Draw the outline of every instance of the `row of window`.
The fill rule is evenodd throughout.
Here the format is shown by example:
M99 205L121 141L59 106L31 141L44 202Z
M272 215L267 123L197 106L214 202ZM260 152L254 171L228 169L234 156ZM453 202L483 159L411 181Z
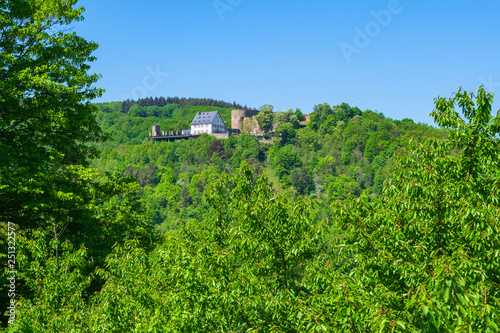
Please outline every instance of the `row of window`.
M211 133L207 130L203 130L193 131L192 133L193 135L197 135L205 133L209 134L224 133L228 133L224 130L214 129L216 130L212 130Z
M217 128L224 129L225 127L224 125L214 124L212 124L212 128ZM200 128L204 127L205 128L209 127L209 125L191 125L195 128Z

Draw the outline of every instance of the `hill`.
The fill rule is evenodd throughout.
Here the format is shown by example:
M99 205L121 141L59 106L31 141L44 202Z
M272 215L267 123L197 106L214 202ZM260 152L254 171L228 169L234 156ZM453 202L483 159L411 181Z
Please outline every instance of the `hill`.
M97 105L100 111L97 117L105 132L114 138L104 148L100 158L93 162L97 170L133 177L139 182L142 188L141 198L146 205L150 223L176 229L182 219L201 220L206 216L208 208L202 199L202 194L207 185L217 180L222 173L234 171L244 161L260 172L265 170L274 184L274 188L290 192L292 196L307 196L318 199L323 208L319 210L318 220L329 216L328 202L332 199L345 200L351 195L358 196L365 192L374 197L381 193L383 184L392 169L393 156L404 149L412 138L418 140L424 137L445 137L445 132L424 124L414 123L411 119L393 120L370 110L362 111L345 103L334 106L325 103L315 106L307 126L298 128L286 123L279 125L276 135L281 134L281 141L276 141L272 144L260 143L255 136L244 135L221 141L209 136L181 142L151 144L145 140L152 125L156 123L166 130L178 130L189 127L189 123L196 112L218 109L225 121L229 123L230 109L202 106L184 106L169 104L162 107L131 107L128 115L121 112L121 103L102 103ZM149 115L157 111L157 115Z

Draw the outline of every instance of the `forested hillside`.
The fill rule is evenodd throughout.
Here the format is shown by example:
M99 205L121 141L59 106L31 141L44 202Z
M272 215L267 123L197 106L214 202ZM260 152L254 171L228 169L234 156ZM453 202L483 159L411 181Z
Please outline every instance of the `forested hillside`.
M208 210L202 199L202 194L207 185L217 180L222 172L232 173L244 160L258 172L265 172L273 183L275 189L280 191L289 190L293 196L302 195L320 199L324 209L318 218L328 216L328 202L332 199L344 200L351 196L359 196L363 191L374 197L381 193L384 181L392 169L392 159L395 153L405 148L410 140L426 137L444 137L446 133L424 124L415 124L411 119L393 120L369 110L362 112L357 107L352 108L345 103L337 106L325 104L317 105L310 116L310 123L305 127L295 129L290 123L281 124L278 128L282 140L269 144L262 144L253 136L243 135L239 137L231 136L229 140L218 140L207 135L195 140L169 143L148 143L145 138L151 125L155 123L165 126L171 122L188 121L188 115L192 115L203 107L190 107L182 109L168 104L162 108L172 107L174 112L168 117L157 116L139 117L125 115L118 111L120 103L115 103L115 111L109 110L108 104L99 104L101 111L97 116L105 132L114 138L102 151L100 158L92 163L99 172L108 172L136 178L142 188L142 199L146 205L151 225L162 225L166 228L176 228L183 219L202 220L206 215ZM220 111L224 118L230 117L230 109ZM111 127L111 119L118 119ZM132 112L138 105L131 107Z
M131 108L135 105L142 107L162 107L168 104L174 104L179 106L182 108L190 106L206 106L222 108L243 109L249 109L246 105L244 107L239 104L236 104L236 102L231 103L207 98L192 98L166 97L149 97L147 98L143 98L136 100L132 100L128 99L122 102L120 108L123 113L129 114Z

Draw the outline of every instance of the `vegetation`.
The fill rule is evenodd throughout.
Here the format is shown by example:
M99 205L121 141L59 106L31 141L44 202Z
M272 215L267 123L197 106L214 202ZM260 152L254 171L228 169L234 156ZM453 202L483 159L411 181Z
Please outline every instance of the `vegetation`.
M163 107L168 104L172 104L177 105L182 108L190 106L207 106L221 108L244 109L249 109L246 105L244 107L234 102L232 104L227 102L204 98L197 98L161 97L156 97L154 98L150 97L148 98L138 99L137 101L131 100L124 100L121 106L121 111L126 114L129 113L131 108L135 105L142 107Z
M436 100L436 109L432 114L437 124L449 129L450 136L448 140L427 139L411 145L407 153L398 157L397 166L379 199L371 203L362 198L337 205L339 223L345 234L346 250L356 254L350 279L357 288L346 290L355 301L344 306L364 318L364 327L376 327L385 332L396 326L405 331L440 332L456 331L495 332L499 330L499 262L495 259L499 245L499 146L500 116L491 117L492 94L486 94L481 87L476 97L460 90L452 99L440 98ZM463 120L455 110L456 104L462 109Z
M254 136L244 135L226 140L218 140L209 136L187 141L151 144L145 138L150 124L163 124L164 117L130 117L118 111L98 113L98 117L108 134L115 136L116 141L108 143L102 152L100 159L94 160L93 165L99 172L130 176L137 179L142 188L141 197L145 204L150 225L161 225L163 229L176 229L185 219L202 220L207 215L207 207L203 205L201 198L206 186L219 178L220 173L232 173L245 161L256 170L263 168L277 175L277 181L273 178L275 188L289 189L294 196L305 195L321 200L318 221L330 214L329 199L334 198L345 200L351 195L358 196L364 191L373 197L381 193L383 183L392 169L392 155L407 146L409 140L428 136L443 137L446 133L425 125L414 123L410 120L394 121L369 110L362 112L356 108L352 113L348 104L342 104L348 114L340 120L335 119L334 111L341 107L325 104L316 107L310 117L315 121L296 129L297 112L288 111L278 115L279 124L274 136L282 139L271 144L261 143ZM119 117L120 121L109 127L102 120ZM181 110L174 110L172 119L181 119ZM134 142L143 141L136 145L117 145L126 142ZM108 105L98 105L102 109L106 109ZM226 110L222 117L231 114Z
M63 27L81 18L82 9L73 9L75 1L8 1L0 7L2 36L1 49L0 150L4 156L0 164L0 223L3 234L15 223L15 265L6 260L13 241L0 240L0 258L4 264L0 294L3 304L15 304L15 318L4 316L0 332L301 332L320 331L331 332L498 332L500 317L500 261L500 166L499 153L500 114L491 114L493 97L481 87L476 95L460 90L450 98L437 98L432 116L443 131L408 120L394 121L372 111L341 105L317 104L307 126L301 125L301 110L287 112L274 117L271 106L263 106L278 124L274 144L261 144L255 136L243 135L222 141L207 135L181 142L152 144L143 138L141 126L165 122L165 128L208 106L191 106L168 102L163 105L131 105L126 114L122 112L123 103L90 104L89 100L100 95L100 89L91 87L99 77L86 74L96 47ZM11 271L15 269L15 296L9 294Z
M260 111L255 117L261 129L266 133L267 133L272 129L274 121L273 107L270 105L266 105L262 107L261 107Z
M96 119L97 110L90 100L101 95L102 90L92 86L100 76L86 74L97 44L89 42L61 27L81 19L82 8L73 8L74 1L59 1L7 1L0 6L1 31L0 48L0 74L2 78L0 105L0 153L4 156L0 162L0 220L3 234L7 235L8 222L16 224L17 255L16 298L17 310L22 312L32 306L39 298L47 297L50 288L42 282L39 267L54 264L49 270L52 274L60 274L63 266L58 266L63 254L63 248L79 249L83 245L95 264L102 265L114 243L122 243L128 238L135 238L144 246L152 245L152 228L143 221L137 198L139 188L135 181L127 180L120 176L100 174L90 167L91 159L97 158L99 151L89 143L101 142L106 139ZM50 306L57 308L67 296L65 286L56 283L65 275L48 275L47 281L62 289L52 294ZM13 248L5 236L0 243L0 258L7 272L8 248ZM68 287L81 287L78 293L89 294L99 289L101 283L72 285L67 279ZM0 286L0 298L3 305L10 302L5 273ZM87 266L77 267L84 276L92 270ZM7 317L2 316L2 323L7 323Z

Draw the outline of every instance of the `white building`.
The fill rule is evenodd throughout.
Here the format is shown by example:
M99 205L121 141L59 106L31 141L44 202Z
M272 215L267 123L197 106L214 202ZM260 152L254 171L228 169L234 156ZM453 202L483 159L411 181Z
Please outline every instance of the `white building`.
M211 134L222 134L229 133L218 111L213 111L211 112L198 112L193 120L191 124L191 135L200 135L204 133Z

